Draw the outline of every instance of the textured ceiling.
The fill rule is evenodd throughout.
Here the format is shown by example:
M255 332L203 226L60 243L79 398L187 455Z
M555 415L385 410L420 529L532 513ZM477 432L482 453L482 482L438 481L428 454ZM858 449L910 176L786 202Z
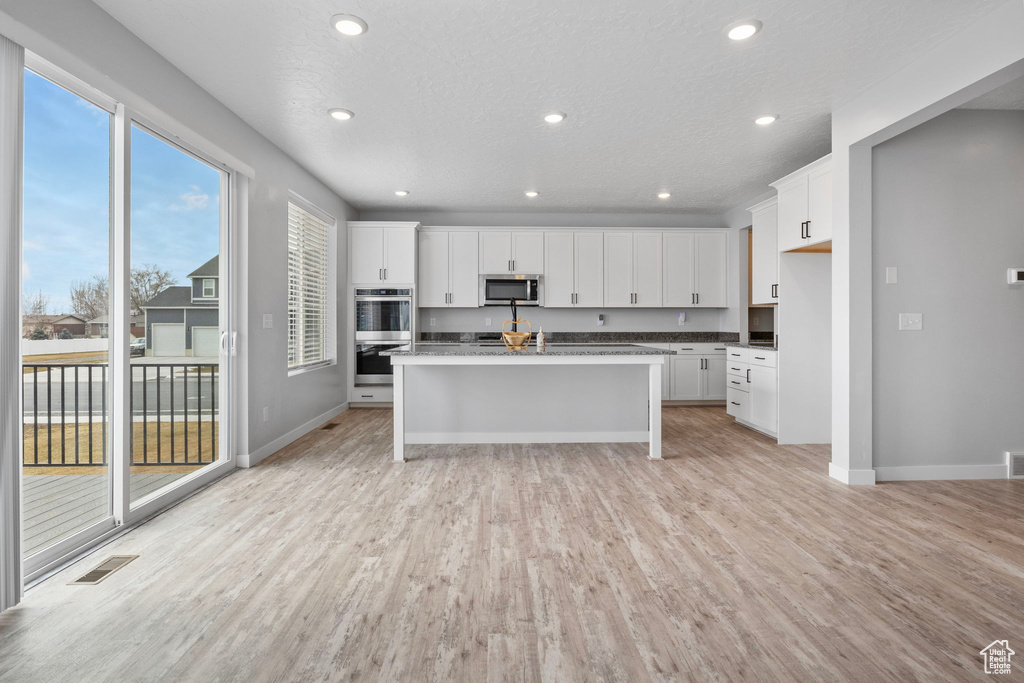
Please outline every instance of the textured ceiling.
M1000 5L1005 0L647 0L518 0L511 2L465 0L95 0L104 9L358 208L524 211L722 211L765 191L767 183L830 151L830 109L913 60L919 53ZM368 33L346 39L331 28L328 19L335 13L354 13L369 22ZM742 44L725 39L723 29L734 21L754 17L764 22L764 31ZM325 115L332 106L354 110L355 119L340 124ZM557 127L542 123L542 115L553 110L567 111L568 119ZM765 111L782 115L776 124L762 129L751 120ZM668 201L653 198L660 189L673 193ZM522 194L536 188L542 196L529 201ZM395 197L396 189L409 189L409 197Z
M1024 110L1024 78L1020 78L975 99L961 106L960 109L983 109L1006 110Z

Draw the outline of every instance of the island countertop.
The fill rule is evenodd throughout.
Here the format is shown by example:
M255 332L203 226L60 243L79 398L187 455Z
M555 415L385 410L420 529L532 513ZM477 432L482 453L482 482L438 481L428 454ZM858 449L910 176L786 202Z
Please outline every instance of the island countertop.
M566 357L601 356L656 356L675 355L674 351L631 344L548 344L542 349L532 345L521 351L513 351L500 344L418 343L380 352L380 356L391 356L396 358L409 357L501 357L509 358L520 357L562 356Z

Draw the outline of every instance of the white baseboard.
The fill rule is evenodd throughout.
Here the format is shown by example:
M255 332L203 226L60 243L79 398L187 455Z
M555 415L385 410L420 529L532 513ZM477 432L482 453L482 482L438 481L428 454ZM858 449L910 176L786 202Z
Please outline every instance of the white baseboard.
M741 425L770 437L778 439L777 433L771 431L739 418L735 418L736 422Z
M636 432L542 432L538 433L524 432L500 433L491 432L479 433L406 433L406 444L483 444L506 443L615 443L649 442L650 438L649 432L644 431Z
M239 454L237 460L239 467L246 468L253 467L266 458L292 443L311 431L345 411L349 408L349 404L346 402L301 425L253 452L248 454Z
M876 467L875 471L878 481L909 481L942 480L995 479L1006 479L1008 471L1006 464L992 464L990 465L965 465Z
M842 482L848 485L874 485L876 481L876 470L868 469L850 470L829 462L829 476Z

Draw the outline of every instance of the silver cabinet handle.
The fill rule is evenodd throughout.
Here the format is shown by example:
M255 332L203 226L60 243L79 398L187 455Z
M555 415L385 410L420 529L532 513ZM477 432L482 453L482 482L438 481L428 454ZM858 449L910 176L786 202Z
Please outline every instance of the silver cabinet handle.
M384 272L384 276L385 282L388 278L387 270L385 267Z
M379 269L379 280L383 280L383 269Z

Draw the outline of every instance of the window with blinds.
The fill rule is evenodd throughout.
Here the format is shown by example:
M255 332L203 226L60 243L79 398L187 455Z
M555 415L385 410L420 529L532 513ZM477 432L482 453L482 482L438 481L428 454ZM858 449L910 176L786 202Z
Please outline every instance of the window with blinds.
M329 363L327 326L328 322L328 229L331 224L316 214L293 201L289 201L288 208L288 368L292 370Z

